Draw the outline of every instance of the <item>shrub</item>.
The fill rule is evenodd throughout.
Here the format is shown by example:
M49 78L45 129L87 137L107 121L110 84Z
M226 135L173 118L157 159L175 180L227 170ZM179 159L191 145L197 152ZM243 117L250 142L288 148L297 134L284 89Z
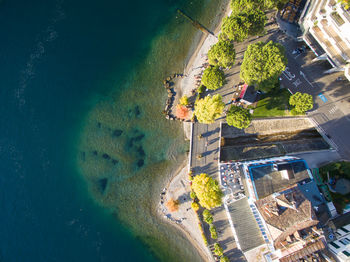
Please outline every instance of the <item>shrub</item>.
M209 229L211 234L211 238L215 240L216 238L217 240L217 231L215 226L214 225L210 225L210 229Z
M204 85L200 85L197 90L198 94L201 94L205 91L206 87Z
M192 189L190 195L191 199L195 199L196 197L196 195L194 191Z
M217 243L215 243L214 246L214 252L218 257L219 255L219 257L223 255L223 248Z
M179 103L184 106L187 106L189 103L188 98L185 94L182 98L181 96Z
M199 209L199 204L195 202L192 202L191 205L192 208L196 213Z
M179 200L175 200L172 198L165 204L168 209L170 212L174 212L178 210L179 208Z
M220 262L230 262L228 258L229 257L223 256L220 258Z
M177 118L184 119L186 119L189 115L189 110L186 106L179 104L176 107L176 113L175 113Z
M204 221L208 224L212 224L213 220L213 217L209 210L205 209L203 212L203 217Z

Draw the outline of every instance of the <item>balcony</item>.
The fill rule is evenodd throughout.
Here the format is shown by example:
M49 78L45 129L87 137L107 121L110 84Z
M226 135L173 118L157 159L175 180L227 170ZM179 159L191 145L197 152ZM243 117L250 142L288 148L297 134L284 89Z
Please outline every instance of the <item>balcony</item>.
M332 18L339 27L343 25L345 22L337 12L333 12L332 14L331 12L331 16Z

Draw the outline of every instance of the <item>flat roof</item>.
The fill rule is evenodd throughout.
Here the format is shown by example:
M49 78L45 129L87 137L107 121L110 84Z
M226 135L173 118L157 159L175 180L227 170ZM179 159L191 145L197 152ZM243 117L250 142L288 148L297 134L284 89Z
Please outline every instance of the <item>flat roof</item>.
M306 163L302 160L294 160L288 162L292 168L294 173L294 177L287 179L283 177L281 172L275 169L273 163L258 165L249 166L249 171L252 181L254 184L255 190L257 195L257 199L260 199L270 195L283 189L310 178L307 168Z
M325 203L324 197L321 195L319 190L314 180L310 180L310 181L303 183L299 183L298 187L302 192L307 199L312 203L312 206L319 206Z
M238 240L240 246L242 251L245 252L255 248L265 243L263 239L262 234L260 230L257 222L250 208L247 198L244 198L229 204L228 205L229 212L232 219L232 222L236 232Z
M243 97L242 98L243 100L248 102L253 103L256 101L257 96L257 92L254 87L255 86L248 86L244 93Z

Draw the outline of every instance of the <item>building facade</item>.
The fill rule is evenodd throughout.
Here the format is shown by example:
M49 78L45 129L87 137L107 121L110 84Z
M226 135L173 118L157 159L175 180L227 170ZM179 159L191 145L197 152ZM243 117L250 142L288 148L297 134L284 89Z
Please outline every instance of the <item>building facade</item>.
M330 73L336 71L343 71L346 78L350 81L350 10L346 10L342 5L335 0L308 0L306 4L299 20L299 23L303 33L302 39L314 52L319 60L328 60L333 67L334 68L325 72L326 73Z

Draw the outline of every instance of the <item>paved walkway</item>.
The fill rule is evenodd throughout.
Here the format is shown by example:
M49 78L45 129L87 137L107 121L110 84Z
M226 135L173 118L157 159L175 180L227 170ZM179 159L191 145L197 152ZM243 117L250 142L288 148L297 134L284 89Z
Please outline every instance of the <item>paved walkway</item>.
M225 121L225 117L223 116L214 123L209 125L197 123L194 123L193 130L192 152L191 156L191 168L194 174L206 173L215 179L219 180L218 166L220 135L220 122ZM243 60L244 53L248 45L260 41L266 41L271 38L272 35L278 33L278 27L276 23L269 23L266 27L267 34L262 37L252 37L241 43L235 44L236 56L236 63L231 69L225 71L226 81L225 85L216 91L210 91L206 93L212 95L221 94L226 105L225 110L228 110L234 93L233 86L238 84L242 81L239 76L240 70L240 66ZM243 254L237 247L235 242L233 236L224 207L222 206L214 211L214 223L218 229L218 241L224 249L224 254L232 261L245 261ZM268 18L274 14L269 12ZM203 157L198 158L198 154ZM202 138L198 137L202 134Z

